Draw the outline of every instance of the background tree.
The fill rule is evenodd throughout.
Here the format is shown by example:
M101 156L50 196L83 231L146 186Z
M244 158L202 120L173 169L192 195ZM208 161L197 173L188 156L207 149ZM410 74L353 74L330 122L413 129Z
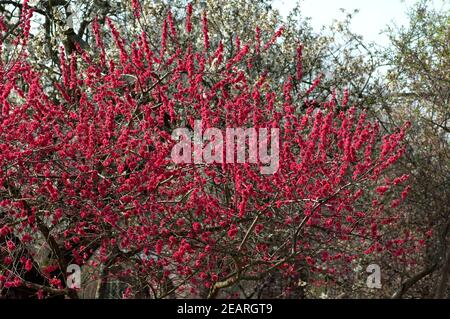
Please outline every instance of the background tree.
M410 291L399 289L396 293L397 298L407 292L414 296L448 298L449 247L450 185L450 110L449 106L450 88L450 50L449 45L450 35L448 11L433 9L429 1L420 1L409 10L409 26L389 29L390 43L382 58L389 67L383 84L378 105L382 108L379 114L386 126L387 130L397 126L407 119L413 123L412 128L407 137L408 151L395 170L411 174L411 191L408 200L410 213L409 222L403 226L409 229L416 228L424 232L428 231L430 237L425 255L420 255L423 259L415 269L406 268L402 273L403 280L408 283L417 284Z

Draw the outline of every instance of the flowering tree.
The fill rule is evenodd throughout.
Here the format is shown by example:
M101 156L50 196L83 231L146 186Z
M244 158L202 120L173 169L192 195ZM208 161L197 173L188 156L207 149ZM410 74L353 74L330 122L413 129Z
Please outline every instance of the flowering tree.
M324 278L336 281L346 277L356 261L385 254L401 257L406 251L420 248L421 240L395 232L395 225L405 217L401 205L408 192L407 175L389 178L384 174L404 153L402 142L407 126L379 140L378 124L368 121L365 114L348 104L348 91L341 98L334 92L329 100L317 101L309 97L321 82L321 75L309 86L300 85L302 76L302 44L297 49L296 72L279 81L283 94L278 94L268 82L271 73L254 67L258 60L282 35L283 27L267 39L256 31L254 41L242 43L237 36L234 43L235 55L224 57L222 41L213 48L210 42L207 11L202 14L203 48L197 51L188 38L181 46L178 34L192 32L192 5L188 4L185 25L175 26L170 11L162 24L159 50L151 49L145 32L136 35L129 46L107 17L108 31L103 30L96 19L91 26L98 48L95 55L78 46L69 56L62 47L60 51L60 79L47 89L41 85L46 73L33 67L27 61L27 44L32 12L24 2L20 23L21 35L11 40L17 48L15 54L1 55L0 112L0 293L11 296L25 291L28 296L49 297L59 295L74 298L81 297L85 285L92 281L98 281L98 296L104 297L110 282L122 282L121 296L155 298L193 296L207 297L228 296L240 297L253 295L277 297L305 296L303 282L317 287ZM177 127L192 127L199 118L206 129L212 127L223 129L235 127L278 128L280 132L279 166L275 174L263 175L259 171L263 163L174 163L170 155L176 142L170 133ZM65 271L72 264L82 266L83 278L81 290L70 288ZM104 31L113 36L118 55L105 53ZM266 283L276 278L280 295L269 295ZM139 4L134 2L138 20ZM1 23L2 34L9 31Z

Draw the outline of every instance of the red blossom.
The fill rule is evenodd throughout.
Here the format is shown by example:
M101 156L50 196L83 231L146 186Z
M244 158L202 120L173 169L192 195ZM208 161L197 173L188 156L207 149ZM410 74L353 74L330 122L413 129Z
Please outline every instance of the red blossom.
M177 31L191 33L192 3L186 7L186 31L175 24L170 11L161 28L161 47L155 50L144 31L130 39L124 39L110 19L105 19L119 57L105 54L102 30L97 18L93 21L92 28L99 54L73 52L70 56L61 48L59 57L61 79L49 79L35 70L25 55L19 56L19 63L11 70L1 63L0 166L0 212L7 214L0 227L0 251L3 265L11 272L31 271L36 264L30 255L17 256L13 253L32 245L52 250L53 264L39 269L53 287L61 288L60 268L72 263L103 269L108 264L108 278L136 276L149 286L163 285L162 279L173 278L187 291L198 291L215 285L238 269L244 277L265 276L269 271L292 277L300 267L317 271L316 265L321 260L329 275L336 275L362 253L380 252L387 248L403 256L394 238L386 239L387 229L394 229L400 217L397 213L405 199L409 188L406 175L385 180L386 171L404 154L403 140L406 128L385 136L379 146L379 125L357 108L340 108L337 101L341 99L344 106L349 102L348 89L340 97L337 90L325 101L312 99L312 94L318 90L323 76L319 74L299 101L296 85L303 78L302 45L297 48L297 64L285 78L271 84L269 71L255 69L256 55L263 55L284 31L281 27L260 50L261 30L256 29L255 42L244 42L236 35L232 56L223 44L227 39L210 42L206 12L201 19L204 46L199 51L193 42L183 47L176 38ZM216 127L220 130L239 127L278 128L281 136L278 170L273 174L260 174L261 158L252 163L174 163L170 157L175 141L170 135L175 128L194 125L199 118L203 121L203 129ZM405 187L401 194L402 201L383 197L393 194L397 186ZM131 284L122 295L126 299L141 290ZM10 286L21 283L1 274L0 280ZM356 252L338 248L348 240ZM104 271L93 271L94 280L103 279ZM138 17L139 1L133 1L132 5ZM329 251L323 251L323 243L330 245ZM25 32L29 21L23 17ZM383 214L385 210L393 213L387 218Z

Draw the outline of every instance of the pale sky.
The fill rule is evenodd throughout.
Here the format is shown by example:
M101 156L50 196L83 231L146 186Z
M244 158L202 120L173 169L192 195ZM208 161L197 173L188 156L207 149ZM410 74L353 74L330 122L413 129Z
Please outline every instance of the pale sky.
M338 9L342 8L351 13L355 9L359 9L359 13L354 16L351 26L353 31L362 35L366 41L373 41L381 45L387 45L387 36L379 34L381 30L385 29L386 25L394 23L399 26L408 24L408 20L405 13L407 8L412 6L417 1L413 0L301 0L302 17L311 17L311 23L314 30L319 32L323 25L330 25L333 19L343 19L345 15ZM295 5L298 0L274 0L274 5L284 17ZM444 0L433 0L433 4L435 8L445 8L449 9L449 2Z

